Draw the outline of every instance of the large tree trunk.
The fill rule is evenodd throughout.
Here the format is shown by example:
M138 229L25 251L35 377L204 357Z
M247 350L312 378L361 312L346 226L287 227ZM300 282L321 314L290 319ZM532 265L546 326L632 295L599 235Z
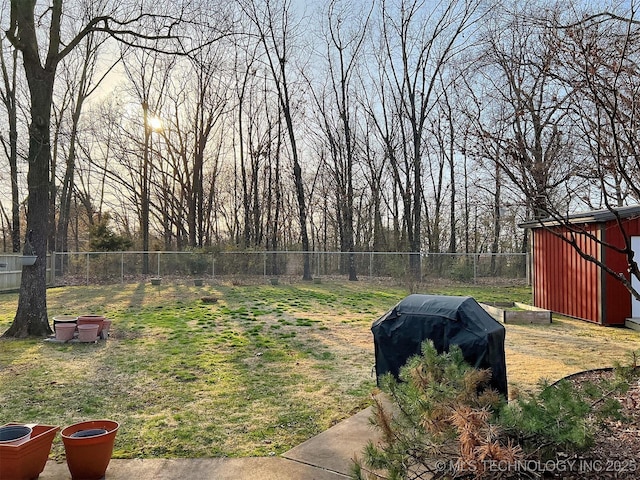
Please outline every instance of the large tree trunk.
M60 42L60 20L62 12L62 0L53 0L51 10L51 28L49 34L49 52L45 62L41 61L37 38L34 12L35 2L31 1L11 2L11 23L6 35L15 47L22 52L23 64L30 94L30 103L31 122L29 128L28 174L27 179L29 193L27 208L27 216L28 246L38 256L34 266L23 266L19 300L15 318L11 326L4 336L20 337L33 336L45 336L52 333L47 317L46 294L46 264L49 206L49 176L51 155L50 148L50 121L53 91L56 70L59 59L56 53Z
M35 336L45 336L53 333L48 321L46 301L46 265L49 195L50 139L50 116L55 68L42 68L38 60L25 54L24 59L25 70L31 94L31 122L29 130L29 167L27 179L29 192L27 218L27 229L33 249L38 258L33 266L23 266L18 306L15 318L11 326L4 336L18 337Z

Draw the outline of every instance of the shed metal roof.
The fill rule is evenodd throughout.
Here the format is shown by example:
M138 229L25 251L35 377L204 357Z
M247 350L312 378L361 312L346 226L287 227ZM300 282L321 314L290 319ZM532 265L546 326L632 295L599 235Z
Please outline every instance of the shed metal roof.
M576 213L564 216L552 217L527 221L517 225L522 228L530 228L530 229L568 224L577 224L600 223L616 219L616 213L621 218L627 218L640 217L640 205L632 205L630 206L619 207L608 209L602 209Z

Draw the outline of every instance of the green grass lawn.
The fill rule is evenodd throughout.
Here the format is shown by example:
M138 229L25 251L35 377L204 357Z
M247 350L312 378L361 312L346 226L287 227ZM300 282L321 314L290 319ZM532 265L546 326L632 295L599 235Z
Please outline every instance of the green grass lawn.
M15 421L63 426L88 419L107 418L122 422L114 452L114 458L166 457L261 456L282 453L368 405L375 387L373 341L370 324L409 293L404 288L365 282L325 282L321 284L306 283L271 285L220 285L200 287L173 284L154 286L143 284L56 288L48 291L49 315L100 313L113 320L110 340L96 344L53 344L37 339L0 341L0 424ZM562 318L551 325L507 326L507 358L509 381L516 388L532 388L541 377L556 378L582 369L608 365L632 351L640 351L640 334L622 329L608 329ZM480 301L531 301L527 287L438 287L423 292L473 296ZM0 332L8 328L16 311L17 294L0 294ZM60 459L63 449L60 439L54 441L53 456ZM202 302L204 296L217 297L217 303Z

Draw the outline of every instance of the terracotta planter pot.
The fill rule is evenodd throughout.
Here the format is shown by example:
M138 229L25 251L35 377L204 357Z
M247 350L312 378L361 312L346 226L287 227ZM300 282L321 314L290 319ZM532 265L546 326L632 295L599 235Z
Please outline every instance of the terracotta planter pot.
M63 323L59 323L54 325L55 331L55 338L59 341L66 342L73 339L76 329L76 323L67 322Z
M56 426L40 425L33 425L30 438L20 445L4 445L0 444L0 480L30 480L38 477L45 467L51 448L53 440L57 432L60 428Z
M102 330L105 317L101 315L83 315L78 317L77 322L78 326L85 324L94 324L98 325L98 336Z
M119 424L110 420L95 420L78 423L64 428L61 433L65 450L67 464L73 480L97 480L104 477L112 454L115 439ZM77 432L95 433L99 434L88 436L72 436L84 434ZM85 432L88 430L95 430L95 432ZM102 430L107 433L98 433Z
M98 332L99 328L97 324L80 324L77 326L78 332L78 341L87 343L96 341L98 336Z

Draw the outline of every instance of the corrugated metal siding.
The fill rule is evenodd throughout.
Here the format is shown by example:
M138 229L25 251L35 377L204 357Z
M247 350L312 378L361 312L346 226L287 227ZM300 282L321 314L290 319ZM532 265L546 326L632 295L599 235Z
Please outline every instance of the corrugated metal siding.
M562 240L546 229L540 228L533 231L534 287L534 301L535 305L552 311L598 323L602 323L601 312L599 306L600 278L594 264L580 257L567 242ZM584 252L599 258L599 251L597 243L583 235L577 239ZM598 225L586 225L591 234L598 235Z
M594 264L580 257L569 244L563 241L544 228L537 228L532 230L533 246L533 271L534 305L574 317L605 325L624 325L625 319L631 315L631 296L624 285ZM625 256L611 248L604 248L596 241L582 235L577 237L577 243L583 252L605 262L614 271L622 273L629 279L628 267ZM589 224L581 226L603 241L620 248L624 247L624 237L615 221L610 221L604 224ZM624 219L624 227L628 236L640 236L640 219Z
M603 292L603 303L605 324L610 325L624 325L625 319L631 316L631 295L623 284L607 274L605 280L606 283ZM604 249L604 255L607 266L615 271L623 274L628 281L630 277L626 256L611 249ZM605 225L604 236L604 240L620 248L624 248L624 238L618 226L615 222L611 221ZM640 219L628 219L624 221L624 227L628 236L636 236L640 234Z

